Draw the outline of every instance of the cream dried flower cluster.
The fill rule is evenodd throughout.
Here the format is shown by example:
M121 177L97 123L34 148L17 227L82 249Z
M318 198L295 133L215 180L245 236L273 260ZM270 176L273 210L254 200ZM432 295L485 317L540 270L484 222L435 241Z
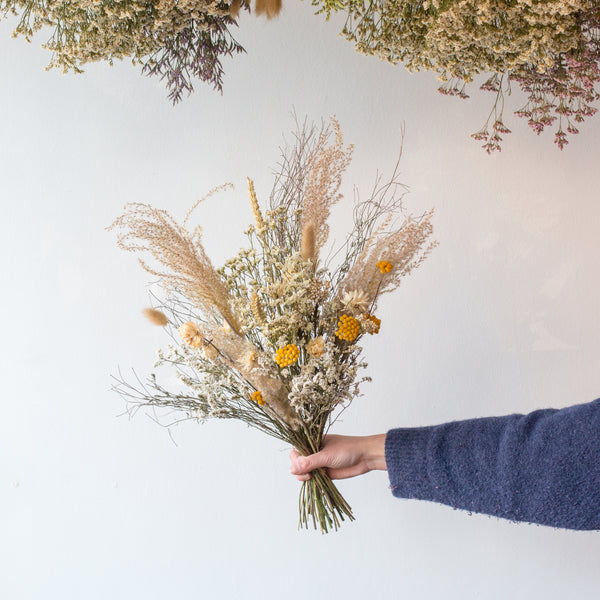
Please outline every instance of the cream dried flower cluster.
M375 55L393 63L403 62L409 70L434 70L444 80L457 76L468 82L477 74L483 72L504 72L529 64L535 64L542 70L553 65L555 54L576 48L580 39L580 30L576 15L591 6L591 0L516 0L512 3L495 0L386 0L367 3L354 1L347 4L349 18L343 32L348 39L354 42L358 51Z
M489 153L500 150L503 135L511 132L503 121L504 97L512 82L528 96L527 105L514 113L526 119L532 130L539 134L544 128L556 122L558 126L554 141L561 150L567 144L566 133L579 133L576 124L598 111L593 105L600 97L597 87L600 82L600 5L594 0L385 0L312 0L325 14L344 9L348 15L342 34L362 53L376 56L393 64L402 63L410 71L434 71L443 82L439 92L467 99L466 87L478 74L486 74L486 80L480 89L497 93L486 124L471 137L483 142L483 148Z
M56 67L66 71L81 72L84 64L96 61L108 61L111 65L115 59L131 58L134 64L142 64L144 72L166 79L171 99L175 102L181 99L183 92L193 90L193 78L198 78L221 90L222 70L220 58L242 52L243 48L232 37L230 28L237 23L232 15L232 4L235 11L249 6L247 0L235 0L234 4L227 0L160 0L156 1L124 0L111 1L97 0L78 0L71 2L48 0L0 0L0 9L3 14L12 13L20 18L13 34L24 36L29 42L37 30L51 28L52 34L45 47L53 53L49 68Z
M304 455L316 451L339 409L359 395L359 370L366 365L361 358L361 336L378 333L381 322L374 314L380 294L394 290L411 270L420 265L435 244L429 241L432 232L431 213L397 223L403 191L396 179L397 167L389 181L378 180L369 199L354 202L354 229L337 255L322 256L328 237L327 219L334 204L340 201L341 177L349 164L352 148L344 146L339 125L334 119L330 128L299 127L294 145L286 149L268 207L262 210L250 179L248 188L254 223L246 232L250 244L217 270L207 256L198 230L191 232L163 211L141 204L131 204L112 227L117 230L120 248L146 254L141 266L161 280L168 294L160 306L146 313L151 322L169 327L176 342L160 354L158 364L173 364L184 387L182 391L165 390L153 375L148 387L140 391L121 380L117 389L135 400L135 406L167 407L181 412L184 419L237 418L297 447ZM318 473L301 488L301 526L313 522L325 531L351 515L350 508L323 471Z

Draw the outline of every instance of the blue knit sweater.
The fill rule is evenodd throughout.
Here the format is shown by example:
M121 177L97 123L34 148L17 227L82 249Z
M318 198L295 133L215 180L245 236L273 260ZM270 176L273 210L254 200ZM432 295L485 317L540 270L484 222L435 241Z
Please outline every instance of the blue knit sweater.
M535 411L529 414L467 420L427 427L395 429L388 432L386 439L386 461L393 494L397 497L429 500L469 511L493 515L516 521L524 521L556 527L583 530L600 530L600 399L593 402L559 410L551 409Z

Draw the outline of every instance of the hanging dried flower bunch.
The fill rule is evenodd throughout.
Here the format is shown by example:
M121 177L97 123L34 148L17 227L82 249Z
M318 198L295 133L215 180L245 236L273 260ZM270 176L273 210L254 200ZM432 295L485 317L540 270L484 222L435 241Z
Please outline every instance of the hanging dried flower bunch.
M439 92L467 99L467 86L479 73L489 76L479 89L495 93L495 100L485 125L471 137L484 142L483 148L489 153L501 150L502 135L510 133L503 120L505 98L514 82L527 95L528 103L514 114L526 119L532 130L539 134L545 127L557 124L554 143L562 150L567 143L566 133L578 133L577 124L598 111L593 105L600 97L597 87L600 82L600 4L592 0L405 0L312 0L327 15L336 10L347 10L348 17L342 33L362 53L376 56L394 64L403 63L409 71L434 71L443 82Z
M436 243L429 242L432 232L431 213L398 222L404 188L397 182L397 166L388 182L378 178L370 198L354 203L354 227L337 253L324 256L329 230L327 222L332 206L341 200L340 183L351 157L352 147L345 147L338 123L334 119L330 128L298 127L294 145L285 150L267 210L260 207L252 181L247 181L254 222L246 232L250 245L216 270L204 250L199 228L191 233L184 225L180 225L165 211L142 204L130 204L114 223L120 248L145 255L141 265L164 284L165 295L159 306L146 313L151 322L162 325L167 321L174 343L159 354L158 364L176 368L182 389L165 389L154 374L141 389L119 378L115 388L128 399L133 412L142 406L179 411L182 419L236 418L293 446L305 455L318 451L323 437L342 408L359 395L359 368L366 366L361 357L360 340L364 334L378 334L382 322L374 314L380 296L397 288L404 277L421 264ZM352 516L351 509L324 470L319 470L300 490L300 527L312 524L325 532Z
M151 1L131 0L78 0L71 2L47 0L0 0L0 11L4 14L11 13L19 18L14 35L23 35L29 42L38 30L51 31L51 36L44 46L53 53L49 68L56 67L66 71L82 72L82 66L89 62L106 61L112 64L115 59L131 58L134 64L142 64L142 72L148 75L156 75L166 81L170 99L175 103L181 99L183 94L192 92L194 78L209 84L221 91L223 73L221 58L245 51L232 36L231 28L238 25L235 17L241 8L249 9L249 0L166 0ZM268 0L260 10L270 17L277 13L273 0Z

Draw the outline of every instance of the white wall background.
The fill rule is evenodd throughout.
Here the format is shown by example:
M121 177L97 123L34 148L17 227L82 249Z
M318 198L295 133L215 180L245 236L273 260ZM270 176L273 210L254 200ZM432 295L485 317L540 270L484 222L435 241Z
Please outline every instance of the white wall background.
M289 2L276 23L243 16L239 37L249 54L227 62L224 96L198 84L196 93L173 109L160 82L142 77L128 64L90 66L82 77L43 71L49 57L37 45L10 38L10 22L0 25L0 184L2 207L0 246L2 411L0 421L0 597L12 599L269 599L410 597L416 599L597 598L600 536L504 522L436 505L393 499L385 472L339 483L358 519L333 535L295 531L298 484L288 473L288 448L234 422L187 423L173 430L176 447L165 430L142 415L131 421L121 416L123 401L109 390L111 373L131 367L146 374L165 338L139 314L148 301L147 278L132 257L116 250L114 236L104 230L127 201L146 201L182 217L191 203L217 184L232 180L237 189L203 206L198 214L205 226L207 246L217 265L237 250L251 215L246 203L245 176L252 175L263 200L268 192L283 133L292 129L291 109L316 120L335 114L357 150L345 184L367 190L378 168L389 173L397 155L401 123L407 123L402 178L411 188L406 207L416 214L434 206L438 250L381 308L382 333L366 347L373 382L336 427L338 433L369 434L391 428L580 403L600 396L598 357L600 290L598 173L600 118L591 119L562 154L548 136L536 137L516 117L507 120L513 131L501 155L489 157L468 136L484 121L491 98L477 94L467 103L438 95L433 75L409 73L355 53L337 34L344 20L315 18L310 4ZM341 218L350 205L350 193L336 215Z

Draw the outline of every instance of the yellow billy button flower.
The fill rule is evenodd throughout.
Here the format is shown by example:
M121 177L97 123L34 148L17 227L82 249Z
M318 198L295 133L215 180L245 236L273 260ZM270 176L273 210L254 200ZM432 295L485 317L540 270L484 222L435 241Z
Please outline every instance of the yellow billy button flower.
M374 334L378 334L380 330L381 320L375 316L367 314L365 318L372 322L374 325L370 331L369 329L369 334L373 335Z
M264 400L262 395L260 391L257 390L250 395L250 399L255 402L260 406L264 406Z
M338 324L338 329L334 334L339 338L351 342L355 340L360 331L360 326L357 319L349 315L343 314L340 318Z
M389 262L384 260L377 262L377 266L382 274L389 273L391 270L393 265Z
M294 344L290 344L278 349L275 355L274 361L281 367L286 367L296 362L299 356L300 352L298 346Z
M198 326L194 322L190 321L181 325L179 329L179 333L184 342L194 348L198 348L202 342L202 337L201 332Z

